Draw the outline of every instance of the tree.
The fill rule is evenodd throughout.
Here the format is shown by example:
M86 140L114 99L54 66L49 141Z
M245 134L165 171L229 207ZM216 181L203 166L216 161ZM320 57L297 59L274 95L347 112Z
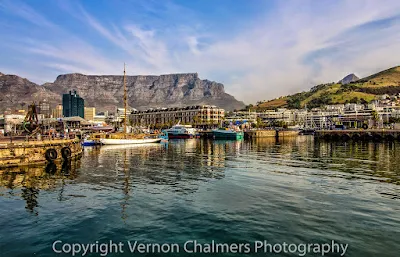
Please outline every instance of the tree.
M259 128L265 127L265 125L263 121L260 117L257 117L256 122L256 127Z
M350 103L354 103L358 104L360 102L358 97L353 97L350 101Z
M251 110L254 106L251 104L250 104L246 106L245 109L246 111Z

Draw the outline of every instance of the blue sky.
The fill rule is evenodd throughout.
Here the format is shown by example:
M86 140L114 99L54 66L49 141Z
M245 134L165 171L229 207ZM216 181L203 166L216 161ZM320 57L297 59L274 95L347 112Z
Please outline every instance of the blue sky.
M316 84L337 81L351 72L361 77L389 67L400 65L400 1L394 0L275 0L176 0L122 0L106 1L90 0L84 1L0 0L0 32L2 36L0 42L0 72L19 75L39 84L54 81L57 75L65 73L104 74L122 74L123 62L127 63L127 74L134 75L198 72L200 77L224 83L227 92L248 104L308 89Z

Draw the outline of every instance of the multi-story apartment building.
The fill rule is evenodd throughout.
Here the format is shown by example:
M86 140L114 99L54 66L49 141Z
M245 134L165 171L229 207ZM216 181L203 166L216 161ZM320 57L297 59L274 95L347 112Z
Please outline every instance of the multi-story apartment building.
M237 111L239 112L235 112L230 115L226 117L225 116L225 121L228 122L235 124L239 124L248 123L253 124L251 123L257 124L257 116L258 118L257 112L243 111Z
M201 127L215 127L219 125L223 120L225 115L225 110L217 107L218 106L204 105L199 105L197 106L190 106L179 108L171 108L151 109L143 111L133 111L129 116L130 123L135 126L145 126L164 125L166 124L171 125L179 122L182 124L190 124L194 126Z
M296 122L296 111L300 111L298 110L291 110L283 108L281 108L277 110L267 110L263 112L261 112L257 114L264 122L269 123L275 121L282 121L288 124L291 124Z

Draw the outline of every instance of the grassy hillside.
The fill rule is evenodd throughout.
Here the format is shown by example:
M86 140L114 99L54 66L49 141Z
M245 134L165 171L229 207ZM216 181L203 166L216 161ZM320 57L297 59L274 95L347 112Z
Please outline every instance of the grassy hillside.
M395 94L400 93L400 65L380 72L351 83L344 85L336 83L322 84L314 87L309 91L295 94L264 102L257 105L256 109L262 110L267 109L272 109L285 107L290 108L302 108L306 106L309 108L318 107L328 104L342 104L352 102L365 103L375 99L377 95L388 94Z
M275 99L268 101L262 103L258 105L259 108L272 109L287 106L287 97L283 97L281 98Z

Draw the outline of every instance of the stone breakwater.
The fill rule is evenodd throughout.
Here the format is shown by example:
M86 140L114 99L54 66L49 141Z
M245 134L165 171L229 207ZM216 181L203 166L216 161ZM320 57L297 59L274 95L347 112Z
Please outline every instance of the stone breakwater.
M5 168L23 166L35 164L43 164L47 162L55 162L80 156L82 152L82 148L79 139L58 139L54 140L32 141L22 141L2 143L0 141L0 169Z

